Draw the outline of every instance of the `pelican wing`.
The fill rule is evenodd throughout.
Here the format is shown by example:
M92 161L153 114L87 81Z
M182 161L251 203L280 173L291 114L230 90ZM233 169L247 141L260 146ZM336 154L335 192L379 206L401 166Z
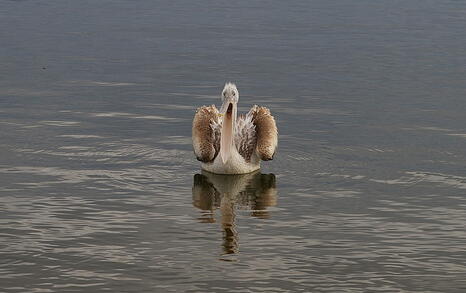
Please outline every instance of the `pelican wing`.
M219 113L216 107L214 105L210 106L204 106L198 109L194 117L192 129L192 136L194 151L198 160L204 162L210 162L216 158L220 148L220 127L218 115Z
M241 156L245 159L246 162L250 162L252 156L255 151L257 139L256 135L255 126L253 123L253 116L248 113L247 115L243 115L239 116L236 124L235 133L235 142L236 148Z
M277 146L278 140L278 133L275 121L268 108L255 105L251 109L247 115L248 116L252 116L252 122L255 127L256 136L257 140L256 147L256 151L259 156L263 160L272 160Z

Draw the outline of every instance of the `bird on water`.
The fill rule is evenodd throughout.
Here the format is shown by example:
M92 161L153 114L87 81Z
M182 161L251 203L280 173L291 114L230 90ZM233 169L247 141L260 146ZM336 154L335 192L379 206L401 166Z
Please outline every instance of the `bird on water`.
M272 160L275 153L278 141L278 134L275 121L268 108L254 105L246 115L237 116L237 106L239 98L239 93L235 84L231 83L226 83L222 92L222 99L223 103L219 111L214 105L200 107L194 117L192 129L192 136L194 151L197 158L201 163L202 170L219 174L240 174L249 173L259 169L261 161Z

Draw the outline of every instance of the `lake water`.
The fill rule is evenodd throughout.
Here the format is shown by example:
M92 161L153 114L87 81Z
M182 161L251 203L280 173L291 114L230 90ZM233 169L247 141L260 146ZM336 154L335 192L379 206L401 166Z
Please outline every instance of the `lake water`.
M0 292L438 292L466 292L466 2L459 1L223 1L2 1L0 8ZM197 106L220 103L220 93L225 81L236 81L240 94L240 113L255 104L269 106L279 126L279 148L273 161L263 163L260 173L228 177L202 173L191 147L191 121Z

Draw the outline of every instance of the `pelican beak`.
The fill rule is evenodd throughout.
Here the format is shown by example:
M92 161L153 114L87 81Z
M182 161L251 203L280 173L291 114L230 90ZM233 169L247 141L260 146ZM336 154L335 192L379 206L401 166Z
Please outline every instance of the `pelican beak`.
M230 98L226 98L223 103L219 111L219 116L224 116L226 113L230 104L232 104L232 101L231 103Z
M224 164L229 160L233 146L234 140L234 128L236 104L226 100L222 106L221 111L220 111L223 115L222 127L221 131L220 144L220 154L222 161Z

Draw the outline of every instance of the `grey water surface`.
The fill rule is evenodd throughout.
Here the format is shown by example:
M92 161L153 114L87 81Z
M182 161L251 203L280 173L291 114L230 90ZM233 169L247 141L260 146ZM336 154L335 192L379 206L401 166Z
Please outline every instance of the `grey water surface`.
M466 1L321 1L116 1L26 0L0 2L0 292L466 292ZM260 173L226 177L201 172L191 147L191 121L197 106L220 103L220 93L225 81L236 81L240 94L240 113L255 104L269 106L279 126L279 147L273 161L263 163Z

